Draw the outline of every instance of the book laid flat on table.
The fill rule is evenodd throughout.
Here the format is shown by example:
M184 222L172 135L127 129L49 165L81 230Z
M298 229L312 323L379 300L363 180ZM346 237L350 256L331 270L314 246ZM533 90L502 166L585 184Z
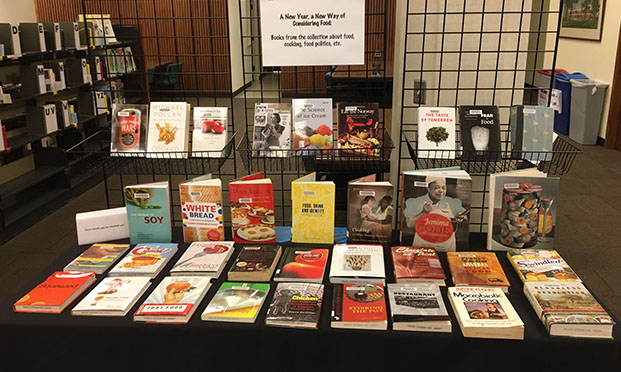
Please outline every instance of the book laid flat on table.
M440 288L437 284L429 283L421 283L391 284L387 285L394 331L395 330L422 331L433 332L451 332L452 328L450 318L443 300Z
M387 330L388 326L386 305L385 301L384 286L380 284L333 284L333 299L331 319L331 328L361 329L382 330Z
M317 181L315 172L312 173L291 182L292 220L292 242L299 243L334 244L335 195L335 184L331 181Z
M173 277L165 277L134 314L134 320L157 323L187 323L190 319L205 296L211 285L209 277L199 276L175 276Z
M278 267L275 272L274 281L301 282L307 282L322 283L330 251L329 249L319 249L299 247L287 247L280 262Z
M165 243L159 244L149 243L147 244L138 244L109 272L109 276L145 276L153 278L156 277L166 264L177 251L177 243Z
M64 271L78 271L93 272L96 274L102 274L111 266L129 249L130 245L128 244L94 244L68 264L64 269Z
M524 282L524 293L550 335L555 336L583 337L588 338L613 338L612 333L615 322L581 282Z
M348 242L355 243L389 243L392 238L392 224L394 219L393 194L393 187L391 183L386 181L376 181L376 174L367 176L348 182L347 217L347 228Z
M463 286L496 287L508 294L510 284L495 253L491 252L447 252L447 258L452 278L453 284L458 287Z
M395 278L397 283L424 282L433 283L437 285L444 286L446 277L437 253L435 249L422 247L398 246L393 246L391 249Z
M172 236L170 206L169 183L167 182L159 182L125 186L124 191L124 196L128 222L130 233L130 240L131 244L147 243L166 243L171 242Z
M323 284L311 283L278 283L275 293L273 297L266 316L266 325L317 329L318 322L320 317L324 288Z
M418 156L422 158L432 158L455 159L456 148L455 108L449 107L418 107L418 139L417 144Z
M330 283L373 283L384 284L385 280L384 261L383 246L379 245L334 244L333 253L330 271Z
M255 116L253 138L253 156L278 157L286 157L290 156L291 143L291 105L287 103L255 103Z
M150 102L147 148L147 156L155 158L187 158L188 145L189 141L189 126L190 110L191 106L186 102Z
M211 174L203 176L186 181L179 184L180 199L181 205L183 228L184 242L189 243L197 241L220 241L224 239L222 188L220 179L212 179Z
M134 305L138 299L142 296L150 285L151 278L145 277L107 277L102 280L85 298L72 309L71 315L98 316L125 316Z
M282 252L282 247L279 245L258 245L254 246L244 246L234 262L228 273L228 280L233 281L247 281L266 282L270 281Z
M222 151L227 143L228 107L194 107L193 112L192 150L192 156L197 157L207 157L218 158L222 156Z
M64 309L87 289L90 285L96 281L95 273L91 272L58 271L52 274L48 278L25 295L13 305L14 311L19 312L52 313L61 313Z
M220 287L200 317L203 320L233 322L254 323L270 289L270 283L252 283L230 282L224 282Z
M485 338L513 339L522 340L524 336L524 324L506 296L500 288L466 287L449 287L448 296L464 337Z
M263 178L263 173L252 174L235 181L230 182L229 186L231 210L231 215L233 238L236 243L275 243L276 241L273 188L271 180Z
M499 111L497 106L459 106L460 121L461 144L463 147L462 160L469 161L497 161L501 160L500 125Z
M523 282L531 281L550 282L581 281L577 275L560 255L557 251L553 250L525 249L512 249L507 252L507 256L510 262Z
M348 153L356 154L364 156L380 156L381 152L383 135L379 126L379 103L368 103L364 104L356 103L344 103L340 102L337 104L338 120L338 147Z
M193 242L187 249L170 271L170 274L174 276L179 275L202 275L215 278L219 277L234 250L234 242L223 242Z
M332 98L323 98L319 99L292 99L293 119L293 136L292 149L301 151L296 151L296 155L312 155L314 151L329 149L333 149L333 130L332 107Z
M146 150L147 146L148 105L144 104L112 104L111 127L111 145L110 150L112 155L121 156L142 156Z
M514 159L522 159L536 161L548 161L552 159L554 124L555 113L553 108L542 106L525 106L519 105L511 107L510 114L511 143L513 148L512 155Z

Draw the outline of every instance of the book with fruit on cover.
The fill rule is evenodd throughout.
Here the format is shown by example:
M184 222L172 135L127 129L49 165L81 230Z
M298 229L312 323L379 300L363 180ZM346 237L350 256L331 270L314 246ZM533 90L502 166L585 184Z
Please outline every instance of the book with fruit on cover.
M459 106L461 143L463 150L461 157L463 161L500 161L502 153L500 138L500 121L499 110L497 106Z
M388 326L384 287L382 284L360 284L345 283L333 285L333 300L331 318L331 328L337 328L358 329L381 330L387 330Z
M89 294L72 309L71 314L75 316L81 315L86 316L125 316L138 300L145 292L151 284L150 278L144 277L107 277L102 280Z
M219 241L224 240L223 205L221 179L212 179L211 173L203 176L188 180L179 184L180 197L182 217L184 242L189 243L197 241Z
M335 244L333 248L333 253L330 270L330 283L370 283L385 284L385 279L383 245L365 245L343 244Z
M131 244L149 243L169 243L172 239L172 223L170 211L170 206L169 183L167 182L159 182L135 185L129 185L124 187L124 196L130 235L130 240Z
M115 104L112 105L112 111L110 129L111 127L111 144L110 151L112 156L143 156L146 150L147 138L148 114L148 105L144 104Z
M61 313L65 308L85 291L90 285L96 281L95 273L91 272L58 271L52 274L45 281L38 285L16 302L14 303L13 308L15 312L54 313Z
M549 334L553 336L562 336L586 338L613 338L612 332L615 324L613 319L599 303L581 282L524 282L524 294L544 325Z
M252 246L244 246L241 250L228 273L228 280L233 281L242 281L265 282L270 281L282 252L282 247L279 245L256 245Z
M273 297L266 316L266 325L287 327L316 329L320 318L324 288L323 284L313 283L278 283L275 293Z
M393 195L393 187L391 183L386 181L376 181L376 175L374 174L348 182L347 217L347 234L348 242L355 243L379 243L386 244L391 242L392 238L392 226L394 218Z
M316 180L316 173L314 172L291 182L292 222L292 242L297 243L334 244L335 197L335 184L331 181L320 181Z
M275 272L274 281L301 282L307 282L322 283L330 251L329 249L322 249L299 247L287 247L280 262L278 267Z
M201 320L231 322L254 323L270 289L270 283L253 283L231 282L224 282L220 287L207 306L201 316Z
M93 272L96 274L102 274L111 266L129 249L130 245L128 244L94 244L67 265L64 269L64 271L88 271Z
M292 103L293 115L293 136L292 149L297 150L295 155L306 155L321 154L323 150L329 150L333 148L333 130L332 107L332 98L322 98L320 99L293 99Z
M145 276L153 278L156 277L166 264L177 251L177 243L165 243L159 244L149 243L147 244L139 244L129 251L117 265L109 272L109 276Z
M164 278L134 314L134 321L141 321L157 323L180 323L184 324L188 322L205 296L211 285L210 278L202 276L170 276Z
M464 337L524 340L524 324L506 296L500 288L470 287L449 287L448 292L449 300L452 306Z
M189 145L189 126L191 105L186 102L150 102L147 148L147 157L158 158L187 158L187 153Z
M532 281L547 282L582 281L560 255L557 251L553 250L527 249L511 249L507 252L507 256L510 262L523 282Z
M450 318L443 300L440 288L437 284L429 283L416 283L394 284L387 284L387 289L389 297L393 327L394 330L437 332L451 332L452 328Z
M174 276L178 275L205 276L216 278L220 275L229 259L234 251L234 242L218 241L220 242L194 242L189 246L170 271L170 274Z
M455 108L449 107L418 107L418 128L417 155L421 158L431 158L454 159L456 150L455 146L456 142Z
M392 246L391 251L394 268L396 283L417 283L422 282L433 283L437 285L444 286L446 277L436 250L432 248L407 246Z
M368 103L364 104L356 103L344 103L340 102L337 104L338 120L338 148L343 150L343 152L366 156L380 157L383 144L383 134L379 125L379 103Z
M273 187L271 180L263 177L263 173L256 173L231 182L229 185L233 239L237 243L276 243L276 238Z
M222 157L222 151L227 143L228 107L194 107L193 112L192 151L192 157L199 157L218 158Z
M290 156L291 142L291 105L287 103L255 103L255 116L252 147L253 145L253 155L259 157L286 157Z
M461 286L473 286L482 287L499 288L508 294L510 284L495 253L491 252L447 252L447 258L452 278L453 284L458 287Z

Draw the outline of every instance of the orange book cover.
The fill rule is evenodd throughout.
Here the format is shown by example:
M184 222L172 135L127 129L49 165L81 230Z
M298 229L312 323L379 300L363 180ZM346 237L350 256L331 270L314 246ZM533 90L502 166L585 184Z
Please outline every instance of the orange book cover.
M488 286L509 287L509 282L505 274L495 253L493 252L447 252L447 257L454 284L456 286L466 285L469 286Z
M31 306L36 307L55 307L60 306L73 296L78 292L82 292L88 287L87 283L94 280L95 274L91 272L55 272L44 281L15 303L14 306L15 311L19 311L15 307L27 307Z

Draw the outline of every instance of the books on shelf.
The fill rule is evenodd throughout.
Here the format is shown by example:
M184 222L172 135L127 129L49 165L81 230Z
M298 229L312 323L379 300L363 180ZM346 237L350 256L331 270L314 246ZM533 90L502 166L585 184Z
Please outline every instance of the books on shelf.
M64 271L77 271L92 272L96 274L102 274L110 267L129 249L130 245L128 244L114 244L100 243L92 245L77 257L64 267Z
M335 197L335 184L331 181L317 181L315 172L292 181L291 186L292 218L292 242L297 243L334 244Z
M380 157L383 144L383 134L379 125L379 105L377 102L364 104L356 103L344 103L340 102L337 104L338 120L338 148L343 150L348 153L356 154L362 157L371 156Z
M528 282L524 283L524 294L544 325L549 334L553 336L562 336L586 338L613 338L612 332L615 324L613 319L599 303L581 282Z
M234 243L222 241L216 242L197 242L190 243L190 245L175 264L170 271L170 275L201 275L215 278L219 277L229 259L234 251Z
M387 285L390 304L392 321L394 330L418 331L431 332L446 332L450 333L452 329L451 321L446 308L439 285L431 283L417 283L391 284Z
M228 107L194 107L193 112L192 149L192 156L197 157L219 158L223 156L222 152L227 143L228 111Z
M124 196L130 235L130 242L133 244L144 243L167 243L171 242L172 236L172 222L170 212L170 202L169 183L167 181L134 185L124 186Z
M555 113L553 108L542 106L529 106L520 105L511 107L510 114L510 123L512 151L513 158L535 161L550 161L552 157Z
M445 281L446 277L436 250L432 248L407 246L392 246L391 252L393 263L396 283L416 283L427 282L442 286L445 286Z
M317 329L318 324L321 312L324 288L323 284L315 283L278 283L277 287L266 315L266 325L270 326L274 326Z
M392 238L392 226L394 217L393 196L393 187L391 183L387 181L376 181L376 174L367 176L348 182L347 217L347 232L348 242L357 243L379 243L386 244L391 242Z
M202 276L170 276L164 278L143 303L134 314L134 321L140 321L156 323L179 323L184 324L188 322L205 296L211 285L210 278Z
M233 237L234 241L238 243L275 243L275 226L274 203L273 188L271 179L267 178L263 178L263 173L258 173L230 182L229 186L231 210L231 217Z
M144 104L115 104L112 105L111 126L111 143L110 150L112 155L122 156L129 152L131 156L141 155L146 151L147 137L148 109L148 105Z
M16 302L12 305L15 312L52 313L61 313L65 308L85 291L90 285L96 281L95 273L91 272L63 271L55 272Z
M385 278L383 245L373 245L335 244L333 248L333 253L330 270L330 283L357 283L361 284L370 283L385 284Z
M255 115L253 137L253 156L278 157L286 157L290 156L291 142L291 105L287 103L255 103Z
M449 107L418 107L418 130L417 153L420 158L432 158L455 159L456 149L456 139L455 108Z
M72 309L71 314L75 316L125 316L138 300L146 291L149 287L151 283L150 278L144 277L106 277L99 284Z
M224 282L220 287L205 309L201 316L201 320L231 322L254 323L270 289L270 283L252 283L230 282Z
M333 148L333 127L332 108L333 104L331 98L321 98L317 99L292 99L293 121L293 134L292 149L297 150L295 155L313 155L314 153L321 154L321 150L328 150Z
M251 246L244 246L241 250L228 273L228 281L240 281L269 282L277 265L282 252L282 247L279 245L255 245Z
M179 186L184 242L189 243L197 241L219 241L224 240L224 221L221 179L213 179L211 174L202 176L179 183Z
M463 286L474 286L481 287L500 288L504 293L509 293L510 284L495 253L491 252L447 252L447 258L452 278L453 284L458 287Z
M154 158L187 158L189 135L190 105L186 102L150 102L147 148L147 156Z
M331 328L337 328L358 329L381 330L387 330L388 326L384 287L383 284L343 283L333 285L333 300L331 318Z
M532 281L537 282L565 282L582 281L560 255L557 251L553 250L529 249L510 249L507 253L507 257L519 276L522 282Z
M173 243L159 244L149 243L147 244L139 244L129 251L109 273L109 276L144 276L152 278L156 277L166 264L177 251L177 244Z
M330 253L330 249L321 249L302 247L287 247L275 272L274 281L293 282L305 282L322 283L328 258Z
M498 106L459 106L461 143L463 148L462 161L498 161L501 159L502 151L500 140L500 120Z

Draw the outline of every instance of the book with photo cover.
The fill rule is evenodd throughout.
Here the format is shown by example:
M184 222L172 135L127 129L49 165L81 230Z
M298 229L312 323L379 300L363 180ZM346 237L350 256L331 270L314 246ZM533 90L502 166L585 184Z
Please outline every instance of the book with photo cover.
M367 176L348 182L347 217L347 232L348 242L355 243L379 243L386 244L391 242L392 238L392 226L394 218L393 193L393 187L391 183L386 181L376 181L376 174Z
M138 244L125 255L109 273L109 276L145 276L153 278L156 277L166 264L177 251L177 244L173 243L159 244L149 243L147 244Z
M270 290L270 283L265 283L224 282L213 297L201 315L201 320L212 321L254 323Z
M330 283L372 283L385 284L385 279L383 245L341 244L335 244L333 248L333 252L330 270Z
M271 326L317 329L321 311L323 297L324 285L317 283L278 283L266 316L266 325Z
M227 144L228 107L194 107L193 112L192 150L192 156L197 157L209 157L218 158L222 156L221 152Z
M234 262L228 273L228 280L233 281L269 282L279 261L283 248L279 245L253 245L251 246L244 246Z
M271 179L263 177L263 173L256 173L231 182L229 184L233 240L238 243L276 243L274 204L273 187Z
M429 283L417 283L395 284L387 284L387 288L389 299L394 330L437 332L451 332L452 328L450 318L443 300L440 288L437 284Z
M384 285L380 284L360 283L355 284L347 283L333 284L333 298L331 318L331 328L359 329L380 330L387 330L388 326L385 296Z
M170 213L170 202L169 183L167 181L125 186L124 191L124 196L131 244L150 243L169 243L172 239L172 221Z
M379 125L379 105L377 102L364 104L358 103L344 103L340 102L337 104L338 122L338 148L348 153L370 156L380 156L381 153L383 134Z
M297 150L295 155L312 155L314 151L329 150L333 148L333 130L332 107L332 98L321 98L319 99L293 99L292 103L293 115L293 136L292 149Z
M190 245L184 253L170 270L170 275L187 275L198 276L202 275L216 278L220 275L229 259L234 251L234 242L219 241L217 242L197 242L190 243Z
M118 104L116 103L112 105L112 111L110 129L111 127L111 145L110 149L111 155L122 156L142 156L146 150L147 144L148 110L148 105L144 104Z
M189 243L197 241L220 241L224 239L223 205L221 179L212 179L210 174L179 183L179 187L183 227L184 242Z
M421 158L431 158L454 159L456 150L455 146L456 142L455 108L449 107L418 107L418 139L417 144L418 156Z
M532 281L545 282L574 281L581 281L577 275L565 261L556 250L530 249L510 249L507 253L507 257L519 276L522 282Z
M160 158L187 158L187 153L189 145L189 127L191 106L186 102L150 102L147 148L147 157Z
M287 247L283 255L278 267L275 272L274 281L299 282L307 282L322 283L328 258L330 253L330 249L322 249L303 247Z
M291 105L287 103L255 103L255 116L253 136L253 152L254 156L263 157L286 157L290 156L291 142Z
M500 140L500 120L499 111L497 106L459 106L460 122L461 144L463 148L462 161L498 161L501 159L502 151Z
M96 274L102 274L111 266L130 248L130 244L108 244L101 243L99 244L94 244L67 265L64 269L64 271L76 271L93 272Z
M71 314L75 316L81 315L86 316L125 316L138 300L145 292L149 287L151 283L151 278L143 277L107 277L102 280L89 294L72 309Z
M391 252L394 268L395 279L397 283L417 283L426 282L444 286L446 277L436 250L432 248L408 246L392 246Z

